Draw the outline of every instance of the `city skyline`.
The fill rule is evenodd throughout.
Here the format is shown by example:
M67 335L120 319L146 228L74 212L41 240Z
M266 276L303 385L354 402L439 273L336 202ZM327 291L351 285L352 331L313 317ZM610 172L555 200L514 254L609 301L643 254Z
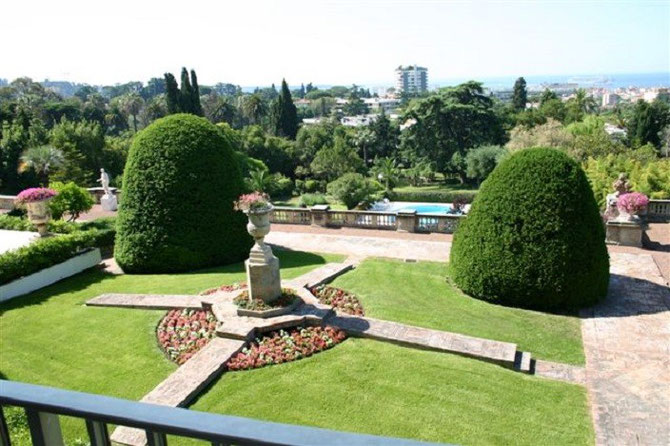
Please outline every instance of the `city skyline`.
M670 2L554 2L548 3L508 2L384 2L373 0L361 2L282 2L262 1L221 5L202 1L185 10L177 2L137 4L124 0L106 8L76 0L52 4L41 0L29 6L16 2L6 5L7 17L17 17L0 30L0 39L11 42L21 35L21 45L7 45L0 70L0 77L10 80L20 76L94 84L114 84L135 80L144 81L168 71L176 73L184 66L197 69L201 83L228 82L245 86L277 84L285 77L289 83L389 85L393 83L393 69L399 65L419 64L430 69L430 85L446 79L528 76L600 75L670 72Z

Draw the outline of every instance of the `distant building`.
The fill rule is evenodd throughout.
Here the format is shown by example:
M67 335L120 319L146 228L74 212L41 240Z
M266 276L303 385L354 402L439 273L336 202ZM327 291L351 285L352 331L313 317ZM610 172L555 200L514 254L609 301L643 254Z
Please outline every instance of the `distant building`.
M400 104L400 100L395 98L364 98L363 101L368 106L371 111L380 112L383 110L387 114L393 112Z
M669 96L668 89L666 88L657 88L648 90L643 93L642 99L647 102L652 103L655 99L659 98L667 100Z
M621 97L617 94L607 92L603 94L602 99L602 106L603 108L612 107L616 105L621 101Z
M428 81L427 68L416 66L418 65L411 65L406 67L400 66L395 70L396 76L396 92L401 93L421 93L428 90Z

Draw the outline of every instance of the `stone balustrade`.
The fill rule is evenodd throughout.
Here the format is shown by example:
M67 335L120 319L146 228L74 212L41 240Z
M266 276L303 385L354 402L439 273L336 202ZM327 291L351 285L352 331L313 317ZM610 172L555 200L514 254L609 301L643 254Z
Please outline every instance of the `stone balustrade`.
M670 200L653 199L649 201L646 217L648 221L670 221Z
M309 208L280 207L275 206L271 219L271 223L309 225L323 227L347 227L389 230L401 232L430 232L453 233L464 216L456 215L441 215L419 214L415 211L389 212L350 210L331 210L328 205L319 205Z
M0 209L11 210L14 208L14 204L16 197L15 195L0 195Z

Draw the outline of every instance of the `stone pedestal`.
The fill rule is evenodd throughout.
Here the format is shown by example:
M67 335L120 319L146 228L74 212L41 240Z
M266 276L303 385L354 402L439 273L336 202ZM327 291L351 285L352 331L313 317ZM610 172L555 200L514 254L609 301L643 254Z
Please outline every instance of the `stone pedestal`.
M118 205L116 196L106 194L101 197L100 201L102 209L106 211L115 211L118 209Z
M624 246L642 247L642 241L643 227L640 221L623 221L611 220L606 223L606 243Z
M260 245L256 244L251 250L249 259L245 261L250 299L261 299L266 302L270 302L281 295L281 282L279 268L279 261L273 254L270 247L264 244Z
M331 206L327 205L316 205L312 207L311 206L312 226L327 227L329 223L329 217L328 212Z
M397 222L397 232L406 232L411 233L415 232L416 222L416 210L407 210L405 211L399 211L396 216Z

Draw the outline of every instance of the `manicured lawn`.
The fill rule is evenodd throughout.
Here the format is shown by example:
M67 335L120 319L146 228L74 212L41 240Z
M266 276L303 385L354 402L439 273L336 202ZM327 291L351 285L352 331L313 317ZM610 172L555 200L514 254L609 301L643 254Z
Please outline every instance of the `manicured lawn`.
M100 294L112 292L181 294L198 292L221 284L238 282L245 279L244 265L240 263L223 267L176 275L132 275L112 276L96 270L88 271L31 294L0 305L0 377L9 379L137 400L175 370L176 366L164 358L157 345L155 334L156 323L166 312L128 309L85 307L84 302ZM328 261L341 261L343 256L284 251L275 251L281 262L283 278L294 278ZM86 437L84 424L65 419L63 424L66 431L75 437Z
M300 196L296 197L292 197L284 199L278 200L273 200L273 205L277 206L300 207ZM343 204L337 201L333 198L327 195L326 198L329 202L331 209L336 210L347 210L347 207Z
M367 316L410 324L428 328L450 331L486 338L517 343L519 349L531 352L535 358L583 365L584 360L579 319L575 316L556 315L495 305L466 296L446 280L447 265L443 263L423 262L414 264L391 260L370 259L365 261L355 270L336 279L332 285L354 292L361 299Z
M416 186L407 185L394 188L394 191L405 192L420 192L422 191L427 192L440 191L449 192L453 192L470 191L477 190L476 186L457 184L433 183L427 185Z
M334 348L305 360L249 371L225 373L191 408L196 410L245 416L286 423L309 425L342 430L460 444L569 445L593 444L593 437L585 389L577 386L524 375L484 362L452 355L406 348L370 340L349 339Z

